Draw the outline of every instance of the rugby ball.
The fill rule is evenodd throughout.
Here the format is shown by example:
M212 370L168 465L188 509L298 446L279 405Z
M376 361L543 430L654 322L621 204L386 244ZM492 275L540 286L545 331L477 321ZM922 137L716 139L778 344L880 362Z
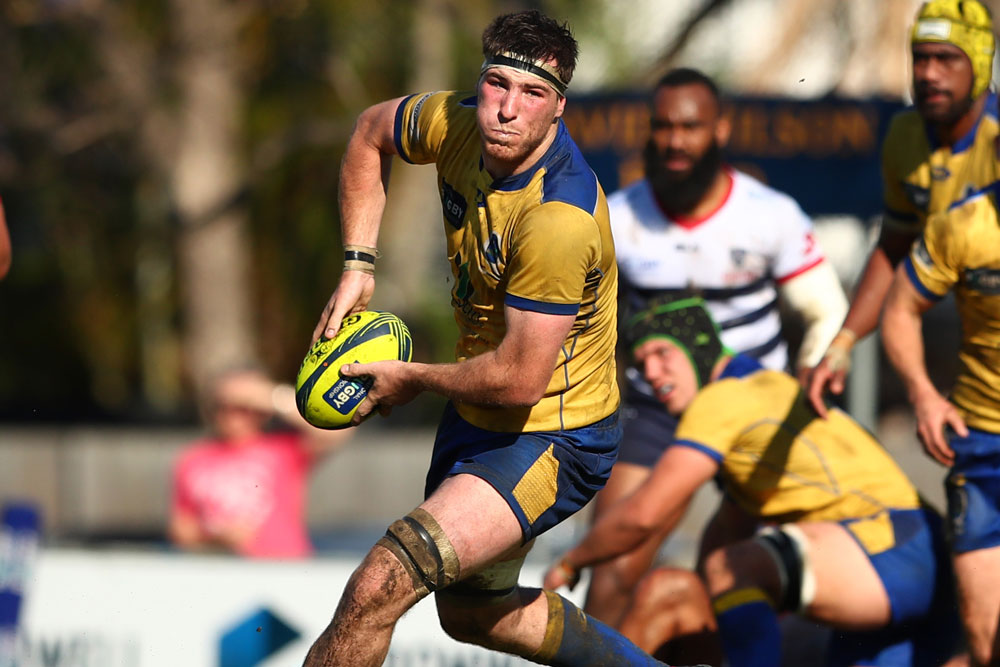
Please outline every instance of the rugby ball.
M362 402L371 386L370 378L341 378L339 371L344 364L392 360L411 361L412 341L406 324L392 313L377 311L363 311L344 317L339 331L333 339L322 338L312 346L301 365L296 381L296 404L301 415L312 425L326 429L341 429L351 426L351 420L358 406Z

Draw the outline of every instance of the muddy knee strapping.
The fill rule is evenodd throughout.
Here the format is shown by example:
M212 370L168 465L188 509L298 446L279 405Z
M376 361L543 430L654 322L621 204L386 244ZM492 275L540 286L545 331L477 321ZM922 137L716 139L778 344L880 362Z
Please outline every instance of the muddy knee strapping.
M377 543L393 553L409 574L419 599L449 585L458 578L460 569L458 557L453 546L433 516L425 510L418 508L407 515L391 524L386 533Z

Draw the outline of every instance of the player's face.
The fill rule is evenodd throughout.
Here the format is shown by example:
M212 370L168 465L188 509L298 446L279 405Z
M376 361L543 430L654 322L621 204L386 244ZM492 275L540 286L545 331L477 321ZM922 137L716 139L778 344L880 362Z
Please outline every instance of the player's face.
M484 159L487 168L494 177L510 176L525 170L535 163L544 153L543 144L557 131L557 120L562 114L566 100L540 79L530 74L507 68L493 67L484 73L479 81L477 119L483 146Z
M724 146L729 137L728 122L720 116L720 110L710 91L702 84L691 84L679 86L661 87L655 92L651 112L651 128L650 141L656 153L659 169L677 181L686 179L711 150Z
M697 393L698 387L693 365L686 353L667 339L650 339L634 350L635 363L656 393L658 399L666 408L670 414L679 415L686 409Z
M931 123L948 125L957 122L969 109L973 102L970 98L974 78L970 59L956 46L944 43L921 43L913 46L913 82L916 107L924 119Z

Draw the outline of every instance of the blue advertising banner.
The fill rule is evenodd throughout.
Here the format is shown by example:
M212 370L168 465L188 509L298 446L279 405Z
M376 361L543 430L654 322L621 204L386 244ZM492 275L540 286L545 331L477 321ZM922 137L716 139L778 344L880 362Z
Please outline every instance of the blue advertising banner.
M2 508L0 515L0 667L17 667L17 644L19 628L19 619L24 589L37 551L40 531L40 519L37 507L31 502L8 502Z
M882 204L879 149L892 115L904 107L899 100L826 98L814 100L738 97L726 99L733 126L732 136L725 153L728 163L793 196L810 216L848 214L867 220L881 212ZM564 117L567 127L598 176L607 194L643 176L641 152L648 136L649 120L648 94L642 91L571 96Z

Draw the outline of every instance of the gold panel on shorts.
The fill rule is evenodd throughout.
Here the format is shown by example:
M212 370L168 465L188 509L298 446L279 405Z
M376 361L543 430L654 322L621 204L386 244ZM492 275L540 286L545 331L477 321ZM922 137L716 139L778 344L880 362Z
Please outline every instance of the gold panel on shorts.
M894 528L889 514L885 512L872 517L848 523L847 527L869 555L874 555L885 551L895 546Z
M513 494L526 516L529 523L534 523L540 515L555 504L558 485L559 460L554 456L554 445L550 444L549 448L540 456L525 473L514 489Z

